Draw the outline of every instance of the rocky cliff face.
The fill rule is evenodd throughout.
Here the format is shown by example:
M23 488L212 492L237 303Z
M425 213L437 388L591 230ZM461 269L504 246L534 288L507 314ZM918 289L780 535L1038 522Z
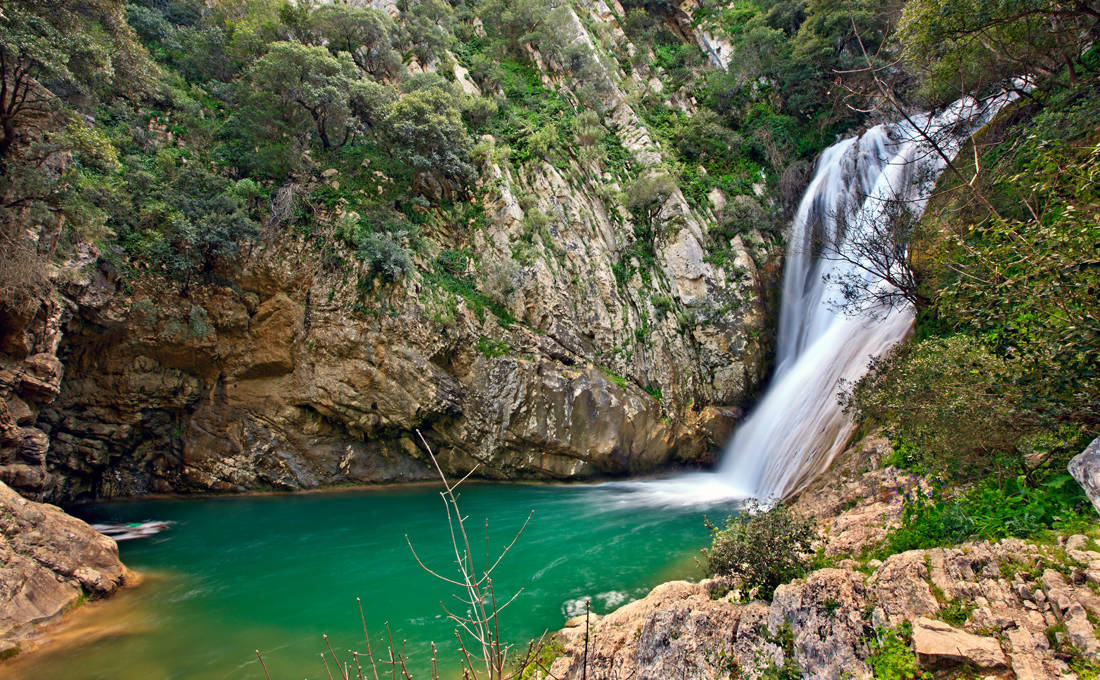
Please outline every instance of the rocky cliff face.
M710 205L691 205L673 185L652 212L653 262L631 259L637 216L625 207L621 177L598 164L531 162L520 165L489 157L482 166L481 224L436 224L425 234L416 272L399 283L362 288L363 273L331 264L356 258L272 223L244 257L216 274L217 284L191 284L181 291L147 284L122 286L110 265L87 256L56 278L31 318L5 329L0 477L27 493L63 500L170 491L290 489L342 483L419 479L430 474L413 432L421 429L452 474L473 470L488 478L574 478L642 473L670 465L694 465L712 460L767 369L767 288L778 267L758 238L750 248L740 236L720 245L731 256L721 265L705 257L725 197L713 193ZM633 94L662 85L641 66L628 76L601 52L609 43L633 49L619 24L623 8L600 3L569 11L571 39L602 68L604 125L622 141L637 177L658 176L666 154L631 107ZM432 276L432 254L456 247L474 254L461 273L475 283L476 296L465 295ZM573 97L553 62L536 54L546 86ZM346 214L337 205L317 229L329 228ZM325 183L339 187L339 172L317 169ZM688 36L709 53L717 49L702 33ZM309 187L288 186L282 197L305 196ZM456 67L457 81L477 89ZM493 299L493 314L479 300Z
M661 585L644 598L603 617L591 616L587 622L588 650L585 663L585 618L572 619L558 636L565 651L549 668L550 678L632 678L657 680L666 678L775 677L778 669L809 679L871 678L876 648L891 631L906 626L916 666L938 677L956 677L965 672L981 677L1044 679L1073 677L1071 664L1100 661L1100 647L1092 621L1100 614L1100 599L1094 590L1100 576L1100 553L1082 549L1089 540L1076 535L1049 549L1015 539L894 555L874 569L833 568L814 571L806 578L778 588L772 602L739 603L728 596L715 597L715 583L672 582Z

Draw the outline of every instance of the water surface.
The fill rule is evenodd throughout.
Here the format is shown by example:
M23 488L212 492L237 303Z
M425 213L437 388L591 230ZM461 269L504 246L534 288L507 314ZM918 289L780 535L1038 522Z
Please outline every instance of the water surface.
M85 619L110 634L90 642L72 642L60 650L0 666L0 677L50 679L207 679L264 678L253 651L259 648L274 679L328 678L318 656L325 647L320 635L327 632L337 652L364 648L356 597L362 598L373 643L383 638L387 620L397 645L404 644L419 677L425 677L431 640L440 645L440 664L445 676L456 670L453 625L446 620L439 602L457 607L453 589L418 568L404 539L407 533L422 558L437 571L451 575L454 565L442 502L434 486L298 494L192 499L135 500L86 506L76 512L89 521L118 522L170 519L173 528L152 538L119 543L123 561L148 577L144 584L98 606ZM593 610L600 614L639 596L664 579L696 575L693 554L708 540L699 508L639 506L637 493L618 486L479 485L464 486L461 501L478 554L483 552L486 517L494 553L509 541L533 509L531 522L496 574L498 596L525 590L501 616L508 638L521 644L584 610L583 600L591 598ZM729 508L710 508L715 517Z

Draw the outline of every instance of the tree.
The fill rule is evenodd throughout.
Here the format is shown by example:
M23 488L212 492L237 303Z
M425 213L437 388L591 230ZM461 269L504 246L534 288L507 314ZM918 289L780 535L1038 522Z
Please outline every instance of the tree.
M401 69L401 57L395 49L397 28L388 15L376 9L340 4L328 4L317 8L310 14L310 23L329 49L335 54L342 51L348 53L361 69L372 76L393 76Z
M112 96L120 82L125 82L128 94L142 93L147 83L148 60L124 18L123 4L115 0L91 0L76 4L53 0L17 0L5 4L0 13L0 162L4 161L21 140L28 141L32 133L40 131L49 113L63 109L65 104L92 107L99 98Z
M421 64L428 64L449 48L455 39L449 27L453 24L453 12L450 6L441 0L404 0L399 6L402 12L402 19L407 35L407 47L417 58Z
M678 189L674 179L669 174L662 172L652 172L639 178L628 187L625 199L626 206L633 211L638 224L634 232L638 232L638 227L642 227L647 235L652 236L653 221L671 195Z
M1056 78L1063 70L1073 81L1077 80L1083 54L1095 44L1100 26L1100 4L1095 0L912 0L906 5L897 33L907 68L922 75L925 95L936 102L956 96L959 91L972 92L1009 81L1015 77L1034 74L1048 80Z
M930 300L921 287L920 277L909 261L909 245L921 223L919 214L914 213L909 202L901 198L883 199L871 197L863 200L879 202L872 213L860 211L855 221L844 221L841 215L837 230L846 236L837 243L825 238L817 245L823 258L849 264L839 274L825 275L825 279L839 290L841 306L848 312L874 317L910 304L919 310L927 308Z
M54 28L40 17L28 14L17 8L10 8L0 15L0 161L7 157L15 145L18 129L21 125L34 126L36 118L40 120L48 115L56 105L56 97L39 84L39 78L50 77L59 80L70 78L66 64L67 58L63 50L56 46L63 41Z
M360 80L358 69L348 53L331 54L326 48L282 40L272 45L270 51L254 63L250 70L250 81L256 97L269 100L272 108L293 127L303 132L311 126L327 150L344 146L355 132L358 121L352 112L349 102L349 94Z
M385 135L392 147L395 156L412 168L415 181L421 190L450 195L456 187L463 189L476 178L476 170L468 160L472 143L462 120L459 99L453 91L437 86L433 86L406 94L395 103L385 122ZM429 187L433 183L438 184L440 191L436 192Z

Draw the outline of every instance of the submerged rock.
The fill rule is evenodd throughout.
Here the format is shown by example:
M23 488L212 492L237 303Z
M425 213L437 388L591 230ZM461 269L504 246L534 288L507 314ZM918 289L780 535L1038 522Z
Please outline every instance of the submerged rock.
M120 561L115 541L97 532L85 523L68 515L54 506L26 500L0 481L0 655L18 649L18 643L34 632L36 625L46 622L69 610L84 598L108 596L133 576Z

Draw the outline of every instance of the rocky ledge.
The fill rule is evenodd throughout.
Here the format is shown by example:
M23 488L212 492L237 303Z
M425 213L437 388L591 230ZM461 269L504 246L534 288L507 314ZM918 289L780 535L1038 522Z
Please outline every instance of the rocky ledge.
M588 617L587 672L585 668L585 616L570 620L558 636L565 650L548 669L554 678L627 678L661 680L666 678L763 677L771 669L795 669L806 679L871 678L875 643L891 630L911 628L912 647L921 668L928 671L1026 680L1071 677L1078 663L1100 662L1100 647L1092 621L1100 616L1100 598L1093 589L1100 583L1100 552L1086 549L1091 544L1085 536L1071 536L1058 546L1041 546L1013 539L893 555L883 563L821 569L796 582L778 587L772 602L737 603L735 593L715 597L722 592L719 582L672 582L661 585L644 598L603 617Z
M0 483L0 602L0 658L18 651L20 643L30 638L39 626L70 610L85 598L101 597L112 593L134 577L119 560L116 542L97 532L85 523L66 514L57 507L24 499L4 484Z
M646 597L606 615L572 618L556 636L562 652L545 670L550 678L603 680L625 678L636 680L800 677L815 680L876 677L875 663L883 663L883 647L909 645L908 657L925 677L1012 678L1034 680L1075 677L1100 661L1100 647L1094 623L1100 621L1100 546L1084 534L1065 537L1047 546L1015 539L893 554L884 561L844 559L881 542L889 528L899 521L905 495L920 489L921 481L891 468L879 469L879 461L890 445L883 439L869 438L852 447L794 501L794 507L818 520L821 553L836 560L836 567L817 570L777 589L771 602L744 602L721 581L673 582L660 585Z

